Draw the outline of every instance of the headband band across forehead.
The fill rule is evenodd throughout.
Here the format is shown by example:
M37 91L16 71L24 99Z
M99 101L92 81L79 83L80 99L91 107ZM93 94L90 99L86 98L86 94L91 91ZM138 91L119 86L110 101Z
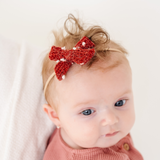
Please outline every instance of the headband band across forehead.
M49 59L57 62L56 66L55 66L53 74L51 75L50 76L47 81L44 88L44 94L45 96L46 89L50 81L55 74L57 78L60 82L63 79L65 79L65 76L67 72L71 66L71 65L75 63L80 65L84 65L93 57L95 53L95 48L94 50L95 45L89 38L85 36L77 43L74 48L70 50L66 50L65 47L60 47L52 46L50 51L49 54ZM106 50L116 51L121 52L120 50L112 48L107 48Z

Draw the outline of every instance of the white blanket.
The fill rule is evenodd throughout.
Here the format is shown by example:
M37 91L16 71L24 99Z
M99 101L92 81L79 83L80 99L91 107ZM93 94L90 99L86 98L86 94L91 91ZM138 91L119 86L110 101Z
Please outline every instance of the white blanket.
M46 103L43 92L42 87L42 81L41 72L43 55L42 53L43 49L37 48L26 43L19 44L0 36L0 160L42 160L48 138L55 128L55 126L49 119L46 114L43 110L42 105Z

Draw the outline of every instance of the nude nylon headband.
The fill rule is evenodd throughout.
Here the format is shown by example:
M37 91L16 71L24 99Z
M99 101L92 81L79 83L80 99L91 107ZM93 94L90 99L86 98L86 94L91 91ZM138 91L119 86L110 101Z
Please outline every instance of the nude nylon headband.
M55 72L53 72L48 79L45 85L44 90L44 94L45 96L46 89L51 79L55 76ZM116 51L117 51L122 53L123 52L117 49L112 48L108 48L105 50Z

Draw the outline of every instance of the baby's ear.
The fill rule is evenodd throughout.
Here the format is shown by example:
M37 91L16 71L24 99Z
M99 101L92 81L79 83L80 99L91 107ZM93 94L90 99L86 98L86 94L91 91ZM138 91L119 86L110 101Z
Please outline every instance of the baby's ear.
M55 125L60 126L60 123L59 118L54 108L53 108L49 105L48 104L44 104L43 107L43 109L47 114L51 120Z

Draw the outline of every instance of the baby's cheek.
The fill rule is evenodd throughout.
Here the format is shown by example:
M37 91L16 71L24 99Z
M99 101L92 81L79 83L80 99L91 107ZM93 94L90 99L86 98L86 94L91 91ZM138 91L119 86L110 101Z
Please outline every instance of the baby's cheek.
M85 137L85 140L89 142L90 141L94 141L94 139L97 139L98 135L98 131L99 131L97 127L93 124L88 125L87 127L87 124L83 130L82 130L81 134L82 132L83 137Z
M74 118L70 121L70 125L68 125L68 130L70 130L70 131L77 141L80 139L80 141L85 142L92 140L97 138L97 134L98 130L94 122L91 123L91 121L85 122L87 121L80 121L75 118L74 120Z
M130 123L131 127L132 128L135 122L135 112L132 112L131 118L132 116L131 121L131 125Z
M85 136L85 137L92 136L96 129L95 125L93 125L89 123L85 122L84 124L84 122L80 123L77 122L76 124L76 121L74 126L76 133L77 131L77 134Z
M130 123L131 127L134 125L135 121L135 112L133 107L132 110L130 112Z
M77 143L78 144L82 147L87 148L94 147L95 144L97 140L97 136L98 137L96 132L94 128L94 130L92 129L88 129L84 130L79 130L79 132L77 132L76 137L76 139L75 139Z
M127 113L123 116L123 128L126 133L129 132L130 132L130 131L133 126L135 122L135 115L134 111L131 111Z

